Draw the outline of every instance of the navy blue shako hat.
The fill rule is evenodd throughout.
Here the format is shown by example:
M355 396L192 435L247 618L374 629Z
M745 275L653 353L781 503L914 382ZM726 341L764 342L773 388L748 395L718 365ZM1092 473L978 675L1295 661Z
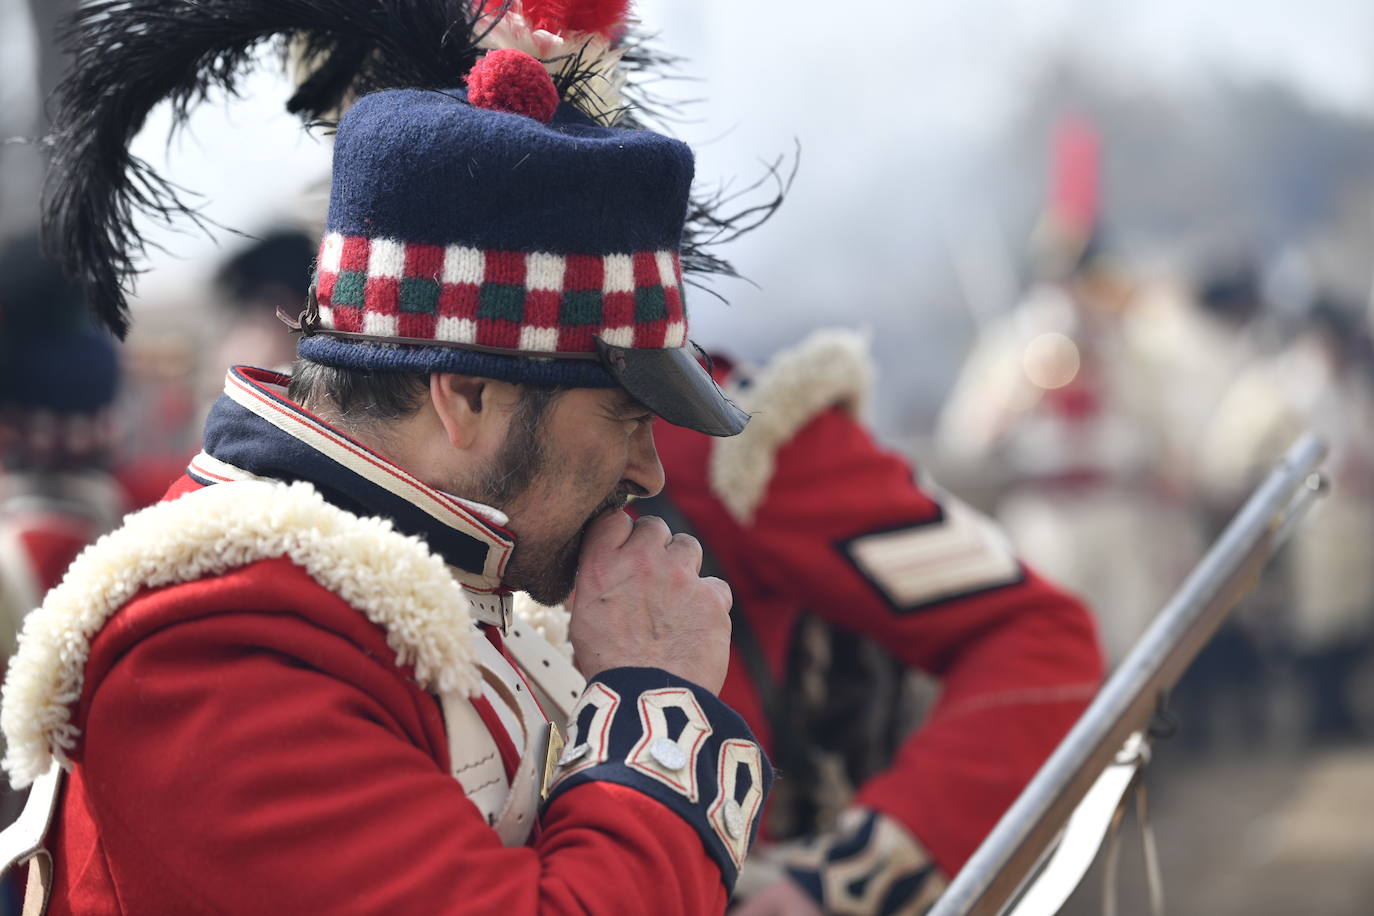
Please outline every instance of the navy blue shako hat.
M67 278L59 265L43 256L37 234L23 234L0 243L0 461L9 466L59 468L101 464L108 456L111 436L109 410L115 398L119 376L118 358L111 335L92 324L78 287Z
M128 151L129 142L161 100L172 104L174 131L200 101L220 91L236 92L263 42L285 38L300 78L286 108L313 124L379 92L339 125L332 213L310 304L302 314L304 356L327 363L425 371L428 367L519 380L622 386L666 420L723 436L739 431L747 418L724 398L688 348L681 274L738 276L711 248L762 224L781 202L787 183L770 167L780 191L772 200L722 212L737 195L686 193L691 153L675 141L633 128L654 106L631 77L665 61L634 34L627 17L628 0L313 0L305 4L260 0L91 0L76 10L62 33L73 64L57 89L44 232L101 319L121 338L128 329L127 289L139 271L144 248L136 217L198 216L177 188Z
M559 98L543 64L518 49L491 50L469 74L467 89L386 91L361 97L337 127L330 206L300 356L327 365L376 370L465 373L513 381L586 387L621 386L668 421L720 436L737 433L748 417L726 399L688 348L679 251L693 177L693 156L685 144L652 132L604 127Z

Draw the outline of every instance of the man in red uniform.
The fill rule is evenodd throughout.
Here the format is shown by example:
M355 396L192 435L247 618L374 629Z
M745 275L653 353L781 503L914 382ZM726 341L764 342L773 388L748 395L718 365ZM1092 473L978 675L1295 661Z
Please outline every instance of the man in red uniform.
M726 399L687 348L680 261L693 160L686 146L653 133L606 126L568 101L597 79L623 12L600 4L515 7L496 31L471 16L407 3L337 4L333 22L297 22L300 4L262 4L247 28L241 3L119 3L85 5L73 33L76 67L60 94L54 233L110 326L126 325L117 279L129 265L127 203L158 182L145 172L110 174L109 159L161 93L188 99L229 74L247 46L267 32L313 28L314 52L350 61L390 59L381 81L424 86L363 94L338 126L329 214L293 377L236 367L208 419L203 449L164 502L138 513L81 557L30 620L4 688L5 767L16 784L66 782L42 845L52 860L52 913L703 913L723 910L760 818L772 771L745 723L717 698L729 655L728 587L699 573L700 546L654 519L631 520L620 507L664 483L652 436L655 416L718 436L738 433L748 418ZM512 614L511 588L561 602L576 583L570 636L581 674ZM565 41L582 53L544 63L508 45ZM411 34L443 35L442 60L398 54ZM189 78L174 65L189 60L207 69Z
M115 525L124 511L124 496L109 471L111 444L109 413L119 371L111 338L90 325L78 292L56 264L42 257L37 235L23 235L0 244L0 625L4 631L0 643L5 659L13 652L23 617L41 601L82 548Z
M42 257L36 233L14 236L0 245L0 672L15 649L24 618L59 581L69 564L86 545L116 525L125 508L124 494L109 470L111 443L109 409L115 393L118 370L112 339L89 323L84 302L58 266ZM23 807L24 792L0 791L0 823L10 823ZM10 878L0 883L0 913L18 912L19 882Z
M741 436L717 441L680 429L662 426L657 439L668 482L664 495L646 504L699 537L734 592L732 660L721 696L744 715L784 775L767 824L780 844L757 855L762 867L739 914L892 914L922 912L974 850L1093 697L1103 671L1092 618L1080 603L1018 562L992 524L954 498L919 481L905 461L877 446L860 419L873 374L862 337L850 332L819 332L756 373L717 369L732 397L755 416ZM873 654L853 646L863 636L901 664L939 678L943 689L923 724L907 737L876 734L892 726L891 694L879 693ZM853 697L855 677L867 688Z

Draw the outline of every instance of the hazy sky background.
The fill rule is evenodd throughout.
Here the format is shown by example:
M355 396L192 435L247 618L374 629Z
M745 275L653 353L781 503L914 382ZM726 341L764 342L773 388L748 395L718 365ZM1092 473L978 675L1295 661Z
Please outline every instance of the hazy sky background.
M682 125L681 133L698 146L703 175L754 174L751 163L802 143L802 167L791 199L773 224L741 242L736 261L773 292L790 268L770 266L764 279L748 264L759 250L773 252L776 235L796 241L794 271L835 271L831 256L845 249L846 227L878 224L888 229L881 241L864 232L865 244L885 244L893 273L900 273L913 256L901 243L923 224L955 218L977 196L978 180L964 169L1007 125L1023 100L1023 89L1051 54L1079 59L1111 82L1185 92L1209 78L1287 82L1322 103L1364 115L1374 111L1374 5L1360 0L1331 0L1301 5L1251 0L1154 0L982 0L883 4L861 8L864 18L842 31L834 29L835 5L816 5L810 17L779 18L781 4L649 0L639 5L646 24L661 23L664 45L681 46L704 81L697 87L710 102L693 109L702 122ZM719 333L710 311L701 309L696 333L715 342ZM732 292L736 313L754 311L755 292ZM752 317L732 314L730 325L754 331ZM814 302L797 306L822 318L829 308ZM786 285L788 300L814 285ZM775 324L772 306L760 329Z
M1020 110L1026 87L1050 57L1075 60L1108 82L1184 93L1206 80L1280 82L1335 110L1362 118L1374 111L1374 4L1364 0L1316 0L1298 5L1266 0L952 0L890 1L861 7L731 0L642 0L637 8L648 30L661 32L658 44L687 58L682 70L700 81L664 85L681 96L705 98L675 130L698 148L700 182L757 178L763 161L802 147L801 168L789 199L775 221L732 247L728 255L758 286L732 282L717 285L730 307L698 293L693 299L693 335L706 345L755 359L800 338L810 327L858 322L875 330L880 367L903 385L940 385L966 343L970 322L959 302L931 306L928 289L937 281L949 285L949 255L930 240L979 209L980 157ZM165 115L154 116L134 148L182 185L205 194L212 219L251 232L264 229L279 210L299 209L300 187L326 174L329 144L306 136L281 108L288 91L279 72L262 72L247 82L244 101L205 106L167 156ZM202 271L218 254L203 238L157 235L176 257L158 256L141 290L149 299L185 296L201 282ZM880 406L890 423L902 423L901 408Z

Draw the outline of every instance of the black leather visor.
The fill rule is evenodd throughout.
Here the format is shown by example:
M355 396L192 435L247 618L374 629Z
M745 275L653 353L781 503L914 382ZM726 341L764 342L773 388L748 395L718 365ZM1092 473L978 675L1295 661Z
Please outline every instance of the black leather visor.
M655 349L622 348L608 344L598 338L596 342L601 362L623 388L665 421L714 436L732 436L742 432L750 416L729 400L694 355L690 347Z

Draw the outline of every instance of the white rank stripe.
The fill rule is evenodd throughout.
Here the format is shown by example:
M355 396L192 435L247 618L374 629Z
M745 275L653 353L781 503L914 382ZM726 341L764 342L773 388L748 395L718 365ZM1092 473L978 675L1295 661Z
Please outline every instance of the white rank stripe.
M467 798L475 804L488 824L494 824L510 792L510 787L495 739L468 696L460 693L443 693L439 698L444 718L453 776L462 787Z
M1021 579L1021 569L1009 546L990 520L955 499L943 501L944 518L938 522L860 537L848 543L847 548L857 566L899 607L912 607L940 599L1016 582Z

